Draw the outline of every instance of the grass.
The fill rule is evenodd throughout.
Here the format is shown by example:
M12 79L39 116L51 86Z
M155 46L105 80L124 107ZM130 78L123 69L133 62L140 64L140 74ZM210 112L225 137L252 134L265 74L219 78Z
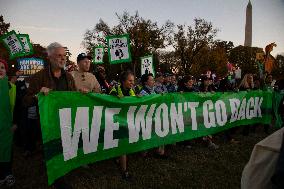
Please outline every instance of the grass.
M144 158L138 153L129 155L129 169L133 177L133 181L129 182L123 181L119 171L113 159L98 162L90 165L90 168L81 168L74 170L64 177L76 189L124 188L196 188L200 189L204 188L208 189L219 188L229 189L240 188L240 183L242 171L245 165L248 161L252 150L255 144L267 136L262 129L258 128L257 132L245 137L239 134L233 136L241 143L233 144L224 142L222 133L218 134L215 139L220 148L216 150L211 150L199 143L195 143L191 149L178 145L170 145L166 147L166 150L171 157L167 160L154 159L151 151L148 157ZM54 188L47 186L47 182L46 169L43 161L42 152L38 151L31 157L25 158L21 149L15 147L14 152L14 158L13 171L16 178L16 185L12 188L19 189L37 189Z

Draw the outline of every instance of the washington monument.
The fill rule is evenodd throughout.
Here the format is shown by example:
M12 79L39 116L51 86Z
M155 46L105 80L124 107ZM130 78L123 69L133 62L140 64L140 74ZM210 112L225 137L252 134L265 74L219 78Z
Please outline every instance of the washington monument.
M252 5L250 1L251 0L249 0L246 10L246 16L245 33L245 37L244 46L247 46L251 47L252 45Z

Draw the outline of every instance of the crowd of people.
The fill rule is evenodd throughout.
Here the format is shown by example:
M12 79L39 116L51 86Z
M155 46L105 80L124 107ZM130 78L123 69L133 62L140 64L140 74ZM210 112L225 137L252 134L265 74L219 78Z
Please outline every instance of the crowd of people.
M14 133L14 144L24 149L24 157L32 156L37 147L37 143L41 138L41 134L37 102L37 95L40 91L46 95L51 91L79 91L82 93L87 93L91 92L108 94L122 98L126 96L142 96L154 94L197 92L233 92L253 90L257 89L268 90L278 90L283 89L283 81L274 82L273 75L269 74L263 79L258 78L257 75L250 73L245 74L242 80L234 78L231 74L223 78L218 78L209 72L200 76L186 75L183 76L170 73L156 73L155 76L150 73L144 74L138 79L135 78L135 74L130 71L121 72L119 81L108 82L106 71L104 67L100 65L95 68L93 73L90 72L91 57L84 53L79 54L77 58L78 69L65 69L66 57L66 52L62 45L56 42L49 45L47 49L49 64L42 70L28 78L21 80L14 76L7 81L8 92L5 98L9 103L13 118L9 125L1 126L0 135L0 144L9 142L8 149L3 149L0 153L6 153L7 157L0 160L0 185L4 185L11 186L16 182L12 172L12 136ZM115 161L120 168L123 180L131 180L131 175L127 166L127 156L123 155ZM219 146L214 142L214 136L206 136L198 140L210 149L217 150ZM162 159L167 159L170 155L165 146L161 146L156 149L155 157ZM0 59L0 79L7 77L8 66L7 61ZM234 128L224 132L224 137L227 142L237 143L239 142L233 138L235 130ZM54 188L72 188L62 177L54 183ZM255 125L242 126L242 134L247 135L255 129ZM189 141L177 143L190 149L193 144ZM10 132L2 132L6 129L11 129L10 136L3 137L3 135ZM268 133L269 129L269 125L265 125L264 130ZM141 156L147 156L148 152L144 151ZM0 94L1 98L6 94ZM2 124L6 120L0 120ZM1 111L6 107L2 107Z

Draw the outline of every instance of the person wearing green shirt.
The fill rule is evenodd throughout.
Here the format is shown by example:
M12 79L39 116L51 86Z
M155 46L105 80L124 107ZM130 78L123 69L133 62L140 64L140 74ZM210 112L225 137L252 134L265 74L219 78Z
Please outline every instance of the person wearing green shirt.
M122 84L112 88L110 92L110 95L116 96L120 98L122 98L126 96L136 96L133 88L134 86L134 75L132 72L128 71L124 72L123 71L120 77L120 83ZM127 169L127 157L126 155L122 155L119 160L120 166L122 173L122 178L127 181L131 179L131 175L129 173Z

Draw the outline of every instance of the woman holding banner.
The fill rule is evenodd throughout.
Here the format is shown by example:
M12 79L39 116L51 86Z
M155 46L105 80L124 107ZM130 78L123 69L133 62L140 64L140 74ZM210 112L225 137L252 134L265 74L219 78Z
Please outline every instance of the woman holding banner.
M154 91L155 81L153 77L153 74L149 73L151 74L144 74L141 76L142 90L141 90L139 95L143 96L147 95L156 94L155 89ZM165 154L165 148L164 146L160 146L157 150L157 154L154 156L160 159L167 159L168 157L169 156ZM143 156L146 156L147 152L145 152L144 151Z
M249 73L245 75L241 82L239 86L239 90L242 91L247 91L254 90L255 88L253 76L253 74ZM249 134L250 129L250 125L247 125L243 127L242 133L244 136L248 136ZM253 130L255 130L255 125L253 125Z
M216 89L214 85L213 84L213 79L210 75L209 78L207 75L203 75L201 79L202 82L200 86L200 92L215 92ZM203 142L204 140L207 144L208 148L212 149L214 150L219 148L219 146L214 143L213 140L213 136L209 135L204 137L203 138Z
M0 100L1 98L0 105L0 134L0 185L12 186L15 182L15 178L12 174L12 167L11 163L12 157L12 149L13 133L16 129L16 125L13 125L13 113L15 104L16 96L16 86L8 81L7 74L8 66L5 60L0 59Z
M121 75L120 76L120 83L122 84L112 88L110 92L110 95L116 96L120 98L122 98L125 96L136 96L133 88L134 86L134 75L132 72L128 71L124 72L123 71ZM122 155L119 160L120 166L122 173L122 178L127 181L131 179L131 175L129 173L127 169L127 157L126 155Z

